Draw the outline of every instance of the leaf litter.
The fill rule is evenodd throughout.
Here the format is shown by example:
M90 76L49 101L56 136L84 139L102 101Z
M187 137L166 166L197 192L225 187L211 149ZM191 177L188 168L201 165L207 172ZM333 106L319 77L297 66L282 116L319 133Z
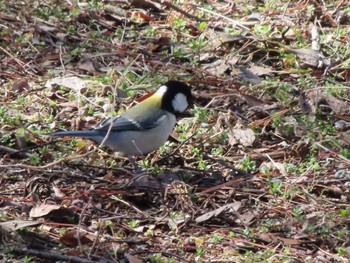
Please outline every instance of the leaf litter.
M194 262L283 262L288 259L298 262L345 262L350 259L349 248L349 128L348 27L348 11L345 1L329 2L307 1L283 3L278 1L268 8L264 3L210 1L204 6L195 1L146 1L69 2L1 2L0 67L0 202L2 246L6 249L0 249L0 259L35 257L35 262L44 262L48 259L71 262ZM87 129L103 118L122 111L167 79L177 79L192 84L196 98L192 115L182 120L165 146L142 159L148 173L135 179L125 160L85 140L64 139L54 142L42 135L57 129Z

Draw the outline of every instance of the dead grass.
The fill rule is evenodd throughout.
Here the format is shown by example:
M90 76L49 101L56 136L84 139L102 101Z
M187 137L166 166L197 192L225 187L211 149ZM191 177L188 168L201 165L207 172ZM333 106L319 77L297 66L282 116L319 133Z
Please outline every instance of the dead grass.
M349 262L349 252L349 114L349 36L347 32L349 9L343 1L325 3L316 1L252 3L248 1L198 3L194 1L146 1L110 2L58 3L49 1L12 3L0 1L0 95L0 204L2 248L0 258L6 262L141 262ZM181 120L174 133L174 138L158 151L145 156L143 165L149 169L142 177L133 177L128 162L84 140L64 139L53 141L43 134L58 129L88 129L115 109L115 113L128 107L136 97L143 95L168 79L180 80L191 84L196 98L192 116Z

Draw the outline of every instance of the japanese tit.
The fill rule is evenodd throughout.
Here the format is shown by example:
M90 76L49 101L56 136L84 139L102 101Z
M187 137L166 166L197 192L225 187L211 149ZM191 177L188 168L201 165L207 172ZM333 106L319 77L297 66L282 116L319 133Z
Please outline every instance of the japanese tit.
M102 143L112 150L127 156L136 169L138 167L131 157L146 154L157 149L166 142L176 123L176 117L181 113L185 111L192 102L192 96L190 87L184 83L176 81L168 81L159 87L155 93L135 106L127 110L120 115L108 118L99 123L94 129L83 131L61 131L50 134L52 136L66 136L83 137L91 140L99 144Z

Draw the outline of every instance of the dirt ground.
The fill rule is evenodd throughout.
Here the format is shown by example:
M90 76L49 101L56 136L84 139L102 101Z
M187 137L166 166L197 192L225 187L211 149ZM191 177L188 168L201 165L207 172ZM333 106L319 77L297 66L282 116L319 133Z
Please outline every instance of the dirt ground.
M347 1L175 1L147 0L137 1L0 1L0 243L0 262L7 262L272 262L350 262L349 214L350 210L349 88L350 12ZM59 130L89 129L106 117L120 113L167 80L179 80L191 85L195 100L187 115L179 121L167 143L158 150L136 160L145 170L137 175L127 159L87 140L74 138L51 138L48 133Z

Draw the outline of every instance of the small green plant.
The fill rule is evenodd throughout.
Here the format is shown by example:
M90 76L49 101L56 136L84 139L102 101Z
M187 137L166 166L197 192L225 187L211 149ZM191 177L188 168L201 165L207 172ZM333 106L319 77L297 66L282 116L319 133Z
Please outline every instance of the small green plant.
M155 36L156 34L157 33L155 28L151 26L147 27L145 30L145 34L148 36Z
M271 230L266 226L262 226L260 227L259 228L259 232L262 233L267 233Z
M15 38L15 42L19 43L23 43L26 42L26 39L24 35L20 35Z
M268 166L266 165L264 166L263 166L259 169L261 174L267 175L271 175L272 173L272 172Z
M70 144L71 147L75 147L78 146L78 141L80 140L76 138L72 138L69 144Z
M146 159L143 159L137 163L143 168L147 169L151 167L150 160Z
M30 155L29 160L30 164L33 165L38 165L41 161L40 155L38 153L34 153Z
M113 222L110 220L105 220L104 222L105 226L111 228L113 226Z
M232 231L229 231L228 237L235 237L236 235L236 233Z
M201 35L194 39L189 39L188 41L188 45L193 51L198 52L207 45L208 41L205 39L205 35L203 34L201 34Z
M258 24L254 26L254 32L258 35L266 35L269 31L270 33L271 27L270 25L258 25Z
M187 56L187 52L181 47L174 47L173 51L173 55L174 55L180 58L183 58Z
M160 174L164 173L164 167L162 166L155 165L151 166L152 175L153 174Z
M160 147L160 151L161 155L166 155L171 153L175 144L176 143L168 141L164 143L165 144Z
M72 9L71 8L70 14L73 16L78 16L80 14L81 10L80 8L76 7Z
M193 147L191 150L192 154L194 154L194 156L195 156L199 155L201 151L200 148L196 147Z
M178 28L178 29L182 30L184 29L186 25L186 21L185 20L181 18L179 18L175 19L172 23L172 27Z
M269 189L272 194L274 194L283 195L284 193L282 189L282 185L283 185L281 181L280 180L276 180L273 178L268 178Z
M23 263L31 263L35 262L35 259L34 258L29 256L25 256L21 261Z
M181 180L185 182L191 181L190 180L192 177L193 179L193 174L186 172L182 173L180 175ZM191 195L191 198L193 198L193 201L198 199L198 196L196 195Z
M241 229L241 233L246 236L249 236L251 233L251 229L248 227L243 228L245 229Z
M164 172L164 168L160 166L156 165L152 165L150 160L146 158L144 158L138 162L139 166L145 169L149 169L154 175L163 173Z
M78 58L79 58L84 51L85 50L79 47L76 48L70 51L70 54L73 59Z
M205 254L205 248L203 247L198 247L200 248L196 248L196 255L197 255L201 257L203 257Z
M138 227L140 222L138 222L140 221L136 219L132 219L132 221L131 219L129 223L130 227L134 228Z
M22 115L19 113L9 114L7 109L4 107L0 107L0 124L6 124L18 126L22 126L21 124L23 123L22 119ZM19 100L21 101L24 97L21 97ZM22 105L25 102L21 102ZM22 107L20 107L20 110L22 110ZM18 110L16 107L16 111Z
M237 36L242 34L242 31L237 29L237 27L228 25L224 28L224 32L231 34L233 36Z
M273 10L277 8L276 2L272 0L268 1L264 1L264 7L268 10Z
M326 225L325 225L318 228L317 226L310 224L309 224L306 229L309 233L317 233L321 236L325 236L330 234L334 232L330 229L330 227Z
M223 152L223 149L218 147L216 148L212 148L211 150L211 154L214 156L222 156Z
M344 227L342 228L336 232L336 236L339 238L343 238L346 237L347 233L348 235L348 231L347 227Z
M169 213L169 217L172 219L174 219L179 216L179 212L175 211L170 211Z
M207 23L203 21L198 24L198 28L202 30L207 28Z
M102 11L104 9L104 5L103 2L96 0L90 0L92 1L87 1L87 8L92 10L96 10L94 9Z
M348 216L350 213L350 208L346 208L348 209L341 209L339 210L339 214L343 217L348 217Z
M64 21L68 18L68 14L62 10L62 9L60 6L56 5L48 6L50 5L45 5L38 9L37 10L36 15L41 18L45 20L47 20L51 17L55 17L63 21Z
M211 166L209 165L207 161L203 160L203 156L199 156L197 157L198 163L198 168L206 171L210 169Z
M228 133L227 131L223 131L217 136L216 137L215 143L219 144L220 145L227 145L228 141Z
M240 162L240 166L242 170L248 171L251 172L256 170L257 165L255 161L251 160L250 156L249 155L245 155Z
M311 156L307 161L307 162L300 163L300 168L304 168L303 172L304 171L307 169L314 171L318 171L323 169L323 167L320 163L318 158L315 156Z
M295 207L294 209L293 207L292 213L294 217L298 220L303 221L306 219L306 214L305 216L303 210L299 207Z
M207 123L208 119L208 112L209 110L204 108L196 107L193 110L193 114L195 115L196 123Z
M158 254L149 255L147 258L147 262L152 263L173 263L178 262L175 259L163 257L162 254L158 253Z
M17 99L18 104L25 104L26 100L26 97L20 96L18 96Z
M12 139L10 134L3 134L0 138L0 143L6 145L11 145L9 144L13 145L14 143Z
M224 236L220 234L214 233L213 238L214 243L219 243L224 237Z
M288 173L293 174L301 174L307 171L311 172L312 171L319 171L323 169L324 168L319 162L318 158L314 156L308 156L305 158L305 162L301 162L301 163L297 165L290 163L284 163L285 166ZM317 151L318 147L317 145L313 145L312 147L311 145L311 151Z
M0 120L5 118L6 116L7 118L7 108L5 107L0 107Z
M89 107L88 110L87 114L91 116L93 116L95 112L95 108L93 107Z
M144 232L144 236L148 237L152 237L155 236L156 232L154 231L154 227L149 227L145 233Z
M350 256L350 253L348 248L344 247L340 246L342 247L337 247L336 249L337 253L341 256L348 256L346 257Z
M50 100L49 103L49 105L48 106L52 108L55 108L57 106L57 102L55 101Z
M350 159L350 150L345 148L344 148L340 150L340 154L344 156L345 158Z

